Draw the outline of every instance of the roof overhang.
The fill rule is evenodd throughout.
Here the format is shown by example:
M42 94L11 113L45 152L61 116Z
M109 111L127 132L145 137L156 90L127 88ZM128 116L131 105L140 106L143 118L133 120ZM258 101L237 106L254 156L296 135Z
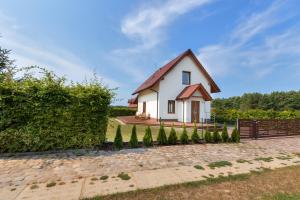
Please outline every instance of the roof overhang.
M197 91L199 91L202 96L202 98L206 101L211 101L212 99L212 97L210 95L201 83L199 84L191 85L184 88L176 98L176 100L183 100L188 99Z

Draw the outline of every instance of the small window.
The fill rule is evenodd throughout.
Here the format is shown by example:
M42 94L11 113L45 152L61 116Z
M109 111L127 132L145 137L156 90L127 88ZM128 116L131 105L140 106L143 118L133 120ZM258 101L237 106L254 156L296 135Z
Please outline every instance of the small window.
M146 102L143 102L143 113L146 113Z
M175 113L175 101L173 100L168 100L168 113Z
M185 71L183 71L182 74L182 84L186 85L190 85L190 74L192 73Z

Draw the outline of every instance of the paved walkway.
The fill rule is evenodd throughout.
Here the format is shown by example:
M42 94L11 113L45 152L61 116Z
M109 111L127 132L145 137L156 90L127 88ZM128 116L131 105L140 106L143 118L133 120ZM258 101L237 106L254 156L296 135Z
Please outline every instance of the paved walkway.
M165 185L197 180L202 180L209 176L215 176L248 172L251 170L260 170L264 167L273 168L299 164L300 160L299 154L300 150L300 137L286 138L262 140L251 140L238 144L219 144L175 146L169 146L145 149L125 150L117 152L92 151L92 152L79 151L51 154L4 157L0 157L0 200L21 199L78 199L84 197L109 194L119 192L155 187ZM232 166L210 169L208 166L209 163L222 160L230 161ZM122 180L118 175L122 172L129 176L129 180ZM266 158L270 157L274 158L268 162L256 158ZM204 167L204 171L194 168L195 164ZM236 162L240 159L245 159L250 162Z

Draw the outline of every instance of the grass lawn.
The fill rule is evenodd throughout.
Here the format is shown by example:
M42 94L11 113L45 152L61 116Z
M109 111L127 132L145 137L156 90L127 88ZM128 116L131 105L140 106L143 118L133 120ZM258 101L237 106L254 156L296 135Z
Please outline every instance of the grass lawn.
M292 167L288 167L275 170L265 170L264 172L234 175L227 177L209 178L204 181L199 181L156 188L152 189L140 190L101 197L97 197L86 199L87 200L137 200L141 199L145 200L160 199L180 200L184 199L195 200L201 199L210 200L230 199L231 200L250 199L273 200L296 200L300 199L300 166L294 166Z
M120 123L113 118L110 118L107 130L106 136L108 141L113 141L114 139L117 127L119 124ZM129 141L131 134L132 126L134 125L122 125L121 128L123 139L123 141ZM137 125L136 128L137 128L137 132L138 140L141 141L142 141L143 135L144 137L145 130L147 126L141 125ZM151 126L152 136L155 142L158 134L159 126ZM182 128L175 128L178 137L178 139L182 131ZM193 128L187 128L188 133L189 137L191 137ZM171 128L169 127L165 127L165 130L168 137ZM201 138L201 131L199 131L199 135Z

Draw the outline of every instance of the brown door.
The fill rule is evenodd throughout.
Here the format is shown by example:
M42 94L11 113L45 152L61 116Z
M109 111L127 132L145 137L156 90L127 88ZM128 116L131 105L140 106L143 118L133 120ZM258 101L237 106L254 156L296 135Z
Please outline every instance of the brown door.
M143 113L146 113L146 102L143 102Z
M200 113L200 102L198 101L191 101L191 120L192 118L191 122L194 122L199 123Z

